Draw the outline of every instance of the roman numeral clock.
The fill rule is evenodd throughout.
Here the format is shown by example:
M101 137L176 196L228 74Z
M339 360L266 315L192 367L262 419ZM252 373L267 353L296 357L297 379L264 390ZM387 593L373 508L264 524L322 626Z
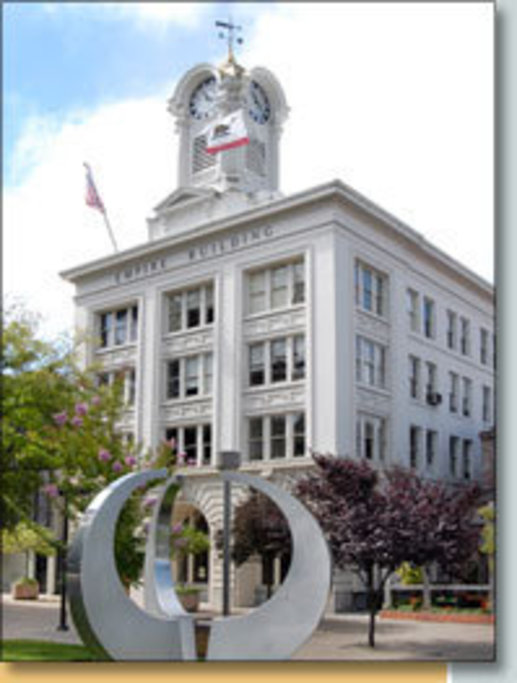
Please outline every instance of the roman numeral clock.
M188 71L179 82L173 95L168 104L168 109L175 119L179 135L178 186L186 188L211 189L224 194L227 190L237 190L256 200L278 197L279 171L279 141L283 123L289 111L283 91L276 77L268 69L256 67L248 71L238 64L230 50L228 58L220 67L202 63ZM206 151L210 127L236 112L240 112L242 117L249 142L244 145L213 154Z

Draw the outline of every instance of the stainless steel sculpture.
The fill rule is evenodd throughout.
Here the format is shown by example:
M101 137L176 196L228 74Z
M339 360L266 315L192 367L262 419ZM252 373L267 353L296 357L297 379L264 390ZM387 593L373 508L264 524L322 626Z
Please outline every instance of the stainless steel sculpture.
M89 506L70 550L69 564L70 598L73 619L84 642L102 659L145 660L196 660L193 618L183 610L177 597L171 577L169 544L171 509L180 482L174 477L166 481L156 505L149 533L145 571L145 604L150 613L142 611L126 594L117 574L113 553L116 521L124 503L135 488L154 479L166 477L166 470L125 475L102 491ZM226 471L221 474L222 479L253 487L273 500L285 516L292 535L292 559L287 577L271 599L246 615L214 619L211 626L206 660L271 660L286 659L311 635L323 614L330 586L331 574L330 554L318 524L304 506L285 491L260 478L240 473Z

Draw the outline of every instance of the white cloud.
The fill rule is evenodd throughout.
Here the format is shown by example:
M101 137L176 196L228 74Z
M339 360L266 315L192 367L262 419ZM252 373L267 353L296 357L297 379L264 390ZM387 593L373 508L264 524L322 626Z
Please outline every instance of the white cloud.
M285 3L256 13L253 33L249 32L239 59L245 66L264 65L275 73L285 89L291 110L282 141L282 189L288 194L338 177L419 231L436 244L487 279L492 279L493 240L492 53L491 6L437 3L381 5L342 3L309 5ZM89 161L122 249L147 240L145 219L154 205L176 186L177 139L164 102L171 89L144 100L129 100L105 106L92 113L77 112L63 120L32 119L16 149L16 166L28 173L21 185L4 193L5 287L24 294L31 308L52 314L51 328L58 331L71 323L72 288L59 280L57 271L110 253L110 243L100 214L85 206L82 161ZM201 49L198 61L207 60Z

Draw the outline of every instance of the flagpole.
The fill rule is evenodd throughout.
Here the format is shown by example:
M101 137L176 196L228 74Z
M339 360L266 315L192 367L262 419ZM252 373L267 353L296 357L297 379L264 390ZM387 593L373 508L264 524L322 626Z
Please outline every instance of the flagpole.
M118 252L118 248L115 239L106 211L104 211L103 214L105 222L113 247L115 252Z
M87 205L98 210L102 213L107 230L115 252L118 253L118 248L110 222L107 213L106 209L98 193L92 174L91 169L88 163L83 162L86 172L87 187L86 200Z

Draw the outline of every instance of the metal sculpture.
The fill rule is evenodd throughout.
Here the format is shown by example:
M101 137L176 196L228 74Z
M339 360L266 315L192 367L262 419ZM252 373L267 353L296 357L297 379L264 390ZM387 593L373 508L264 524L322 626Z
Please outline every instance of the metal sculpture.
M133 490L145 483L166 476L166 470L127 474L103 490L89 506L70 550L69 569L71 610L76 627L84 642L102 659L143 660L196 660L194 622L192 616L185 612L177 597L171 576L169 543L171 510L180 481L173 477L164 485L154 511L148 537L145 571L145 601L147 612L140 609L127 595L118 577L113 556L115 526L121 508ZM312 634L324 611L331 580L331 563L329 551L318 524L304 506L285 491L261 478L225 470L220 476L225 480L252 487L270 498L284 514L292 536L292 556L290 568L285 580L270 600L243 616L214 619L211 623L206 660L276 660L288 658Z

